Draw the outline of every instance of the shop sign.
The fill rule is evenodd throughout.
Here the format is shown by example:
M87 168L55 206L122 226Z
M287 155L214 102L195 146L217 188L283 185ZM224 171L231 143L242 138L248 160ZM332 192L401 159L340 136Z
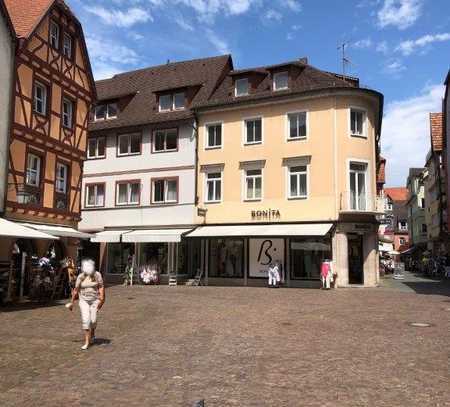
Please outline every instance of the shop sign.
M282 270L284 270L284 239L272 239L269 238L265 239L249 239L249 277L258 277L267 278L269 265L278 260L282 266Z
M206 217L207 211L207 209L203 208L197 208L197 215L200 217Z
M252 220L265 220L267 221L278 220L281 218L281 214L279 210L277 209L267 209L265 210L251 210L251 214Z

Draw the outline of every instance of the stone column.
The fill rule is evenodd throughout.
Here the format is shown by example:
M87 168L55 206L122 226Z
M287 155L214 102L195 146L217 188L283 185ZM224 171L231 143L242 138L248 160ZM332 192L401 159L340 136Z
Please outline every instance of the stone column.
M337 287L343 287L348 286L349 282L348 265L348 239L346 234L341 232L336 232L333 238L333 257L335 270L337 273Z
M374 287L378 285L379 279L378 252L378 241L376 232L364 234L363 244L364 264L364 287Z

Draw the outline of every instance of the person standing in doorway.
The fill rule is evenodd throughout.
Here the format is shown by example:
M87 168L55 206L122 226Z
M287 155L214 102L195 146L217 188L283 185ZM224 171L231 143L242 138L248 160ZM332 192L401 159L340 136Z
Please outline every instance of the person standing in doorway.
M74 302L78 297L82 323L82 328L84 332L84 344L80 349L87 350L91 343L95 343L95 332L97 325L97 313L102 307L105 301L105 290L101 274L95 270L95 262L90 259L84 259L81 264L81 272L76 281L75 287L72 294L72 302L68 304L68 308L72 310Z

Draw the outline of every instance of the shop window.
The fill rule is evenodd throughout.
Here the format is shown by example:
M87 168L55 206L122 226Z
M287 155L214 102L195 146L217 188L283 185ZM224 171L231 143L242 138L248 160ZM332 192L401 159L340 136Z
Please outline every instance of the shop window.
M221 148L222 146L222 125L223 124L220 123L216 124L210 124L206 125L206 148Z
M139 155L141 152L141 133L136 133L134 134L123 134L118 136L118 146L117 155L122 156Z
M262 118L256 118L254 119L247 119L244 121L245 125L245 137L244 144L257 144L262 143Z
M291 264L290 269L290 276L292 280L310 279L314 280L320 278L321 263L326 259L331 259L331 244L329 240L323 239L299 239L290 241L290 260Z
M104 137L98 137L96 138L89 138L88 141L88 146L87 157L88 159L92 159L105 158L106 156L106 138Z
M232 278L243 278L244 256L244 239L210 239L210 253L209 257L210 261L208 272L209 277Z
M107 247L108 259L108 273L113 274L123 274L127 265L132 259L135 253L135 247L134 243L109 243Z
M156 152L166 152L177 151L178 147L178 129L166 129L164 130L158 130L154 132L154 136L153 151Z
M168 270L168 243L141 243L139 250L140 255L139 262L139 267L145 267L156 268L160 274L167 274Z
M288 140L301 140L307 138L307 112L298 112L294 113L288 113L287 118L288 116L288 128L289 126Z

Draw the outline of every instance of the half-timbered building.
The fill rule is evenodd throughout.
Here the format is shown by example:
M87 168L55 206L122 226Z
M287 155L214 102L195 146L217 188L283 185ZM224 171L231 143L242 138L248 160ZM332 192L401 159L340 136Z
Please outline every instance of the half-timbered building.
M29 258L39 258L50 251L60 257L76 257L79 238L84 236L76 230L80 215L82 171L86 151L87 128L90 109L96 94L91 68L81 24L63 0L5 0L6 7L15 30L18 44L14 60L14 87L12 99L13 107L12 122L9 137L9 162L5 204L5 218L33 229L55 236L57 240L20 240L1 245L0 259L9 258L14 251L26 251Z

